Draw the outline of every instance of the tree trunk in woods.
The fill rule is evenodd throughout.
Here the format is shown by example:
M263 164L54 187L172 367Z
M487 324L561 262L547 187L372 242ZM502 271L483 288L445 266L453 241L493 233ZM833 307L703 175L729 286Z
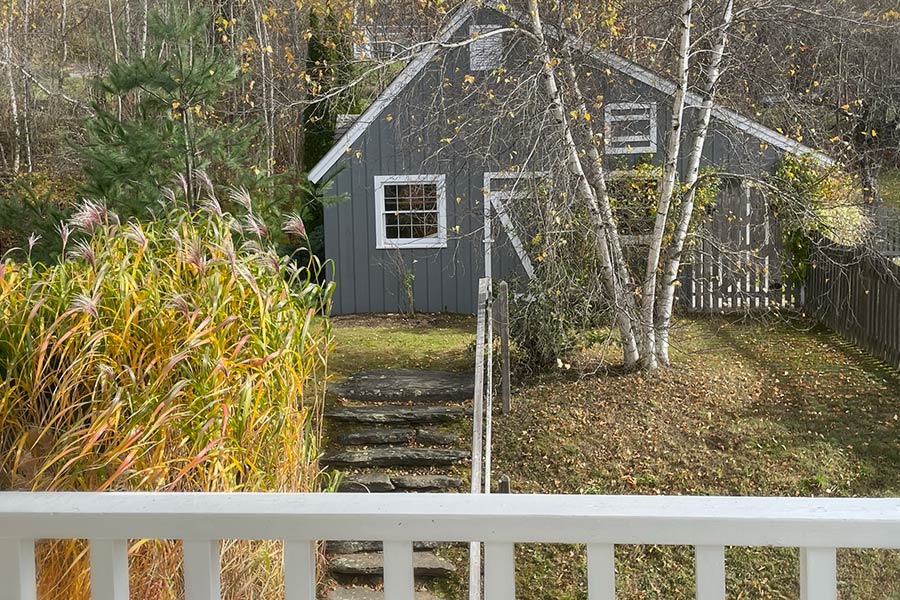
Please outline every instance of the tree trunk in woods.
M146 56L147 45L148 39L149 4L149 0L143 0L142 7L141 41L140 50L140 55L143 60Z
M18 106L15 83L13 72L13 63L14 57L11 30L11 23L12 19L9 15L5 28L5 52L6 74L9 97L10 113L11 119L13 126L13 135L11 152L12 158L12 171L14 175L18 173L21 167L21 133Z
M296 44L295 59L302 72L306 70L309 54L309 45L307 33L310 26L310 10L307 6L298 9L294 28ZM313 165L305 165L305 135L306 131L305 110L302 109L294 112L298 115L295 120L295 133L292 140L291 147L292 160L294 167L299 171L309 170ZM306 86L301 86L298 91L300 106L303 107L308 99L308 92Z
M24 151L24 160L26 171L30 173L33 169L30 113L29 109L31 100L30 87L30 82L23 71L21 77L22 90L21 107L21 141ZM22 41L20 45L21 53L26 61L30 57L31 11L31 0L25 0L23 8Z
M114 61L117 65L119 62L119 46L112 0L107 0L108 16ZM120 120L122 117L122 98L117 96L117 116Z

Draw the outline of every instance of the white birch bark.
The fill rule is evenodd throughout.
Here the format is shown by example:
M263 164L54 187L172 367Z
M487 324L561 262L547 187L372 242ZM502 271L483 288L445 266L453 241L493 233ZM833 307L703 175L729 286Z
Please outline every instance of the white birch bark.
M268 32L268 27L264 21L258 4L254 1L252 5L255 15L255 26L260 48L260 73L263 120L266 133L266 176L272 176L274 166L275 140L274 76L270 73L272 69L271 54L272 49L270 43Z
M119 48L112 0L107 0L108 16L112 46L113 50L114 61L117 65L119 62ZM122 100L121 96L117 96L117 115L118 119L122 119Z
M642 289L640 319L643 366L649 370L657 367L654 319L657 279L657 273L668 214L678 174L678 166L685 101L687 95L691 45L691 25L693 9L693 0L682 0L679 18L680 38L678 49L677 87L673 99L670 125L654 226L651 237Z
M6 76L9 95L10 113L13 125L13 136L11 152L12 156L12 168L13 174L17 174L21 166L21 132L19 118L18 104L16 92L15 81L13 74L13 51L11 29L11 24L12 18L10 14L7 19L5 30L5 44Z
M67 21L68 5L67 0L61 0L60 13L60 34L62 42L62 50L61 61L62 67L66 65L68 57L67 26Z
M578 114L584 116L585 122L573 130L577 132L583 132L581 142L586 160L582 161L590 183L594 190L605 230L609 240L612 257L620 283L624 286L630 285L631 279L624 256L615 218L613 213L607 188L606 175L597 141L598 139L591 123L586 117L588 113L588 105L580 86L571 49L565 44L565 74L567 82L576 100ZM628 311L629 316L636 315L635 304L630 294L625 294L625 306L620 308Z
M22 129L25 153L25 166L30 174L33 170L32 142L31 129L32 129L30 107L32 100L31 85L27 77L23 73L22 80ZM23 39L22 49L25 57L31 57L31 41L30 37L32 33L31 10L31 4L30 0L26 0L24 4Z
M720 30L715 43L705 77L702 102L694 132L692 145L689 157L685 185L687 190L682 202L680 215L673 238L668 250L659 302L656 324L656 330L658 338L656 352L659 361L665 365L669 365L669 331L671 323L678 272L680 267L682 253L692 218L697 183L699 179L700 162L707 135L722 62L730 28L734 17L733 8L734 0L726 0Z
M146 54L148 37L149 6L149 0L143 0L142 7L141 41L140 50L140 55L142 59L146 58Z
M623 304L625 292L617 277L610 250L608 238L594 191L589 182L580 158L571 127L565 113L551 57L544 33L537 0L529 0L529 11L531 16L534 36L539 46L540 54L539 59L543 62L542 73L543 86L550 100L550 109L563 134L563 142L566 148L567 162L572 175L576 178L579 194L587 201L596 231L601 264L600 277L608 296L617 308ZM632 322L626 311L616 309L616 321L622 337L624 363L626 367L632 367L640 360Z

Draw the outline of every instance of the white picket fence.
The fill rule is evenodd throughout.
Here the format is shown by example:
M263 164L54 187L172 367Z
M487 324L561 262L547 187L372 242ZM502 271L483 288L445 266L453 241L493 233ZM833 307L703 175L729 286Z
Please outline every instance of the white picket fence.
M486 600L515 599L515 543L587 544L589 600L613 600L615 596L614 546L618 544L686 545L695 547L697 600L725 600L725 546L773 546L801 548L801 599L832 600L836 598L836 548L900 548L900 499L823 499L708 497L406 494L250 494L130 493L39 493L9 492L0 494L0 600L35 600L35 539L89 539L93 600L125 600L128 596L128 539L183 539L185 600L220 600L220 540L284 540L285 599L314 600L316 540L383 540L386 600L414 600L413 541L479 542L484 544L484 590Z

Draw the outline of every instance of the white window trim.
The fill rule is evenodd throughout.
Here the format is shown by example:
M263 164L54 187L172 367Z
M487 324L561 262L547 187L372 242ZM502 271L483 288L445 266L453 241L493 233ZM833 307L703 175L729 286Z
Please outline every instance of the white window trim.
M422 174L420 175L403 175L375 176L375 203L376 249L414 249L447 248L446 184L446 176L436 174L430 175ZM385 209L384 186L396 184L435 184L437 188L438 233L436 237L420 238L389 239L386 235L384 215Z
M502 66L503 48L503 34L497 34L483 40L483 43L493 44L495 43L500 45L499 59L496 64L487 66L474 64L473 55L477 44L479 43L479 39L476 35L480 36L502 28L500 25L472 25L470 28L470 36L475 40L469 43L469 70L476 72L494 71Z
M653 154L657 152L658 140L657 103L638 103L624 102L606 104L604 108L604 124L607 154ZM642 110L649 113L649 136L623 136L612 139L610 123L614 122L643 120L643 116L631 115L613 115L613 110L628 110L635 111ZM637 147L626 145L632 142L649 142L648 146ZM612 142L626 144L625 146L617 147L612 146Z

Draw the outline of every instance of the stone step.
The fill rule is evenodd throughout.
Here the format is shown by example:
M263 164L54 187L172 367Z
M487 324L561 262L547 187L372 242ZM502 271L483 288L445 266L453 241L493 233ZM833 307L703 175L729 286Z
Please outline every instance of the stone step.
M382 552L383 543L379 541L326 541L326 552L332 555L350 554L374 552ZM443 545L448 545L438 542L413 542L413 549L417 552L433 550Z
M463 482L459 478L443 475L390 475L386 473L369 473L350 476L344 479L338 488L338 492L349 493L415 492L445 492L460 488Z
M370 474L363 474L345 478L338 487L338 492L349 493L369 493L392 492L396 489L390 476L384 473L372 473Z
M421 445L444 446L450 446L458 444L460 440L459 435L452 433L443 431L439 429L418 429L416 432L415 441Z
M391 481L397 491L435 492L451 490L460 488L463 484L462 479L445 475L432 475L408 475L392 476Z
M337 438L338 443L345 446L370 445L410 444L416 436L416 431L413 429L399 429L371 428L342 433Z
M394 424L435 423L446 423L456 421L464 418L471 412L461 407L429 406L416 407L396 406L343 406L326 411L326 417L339 421L361 423Z
M332 395L360 402L432 403L437 402L459 402L472 399L474 394L474 373L457 373L417 369L379 369L355 373L342 382L330 386L328 391Z
M458 444L460 440L459 435L434 428L425 429L383 428L374 427L344 432L337 435L335 440L339 445L346 446L408 445L414 441L418 444L428 446L450 446Z
M383 555L379 552L365 552L360 553L335 556L330 559L330 567L332 572L340 575L355 576L383 576ZM454 566L448 561L437 556L430 552L414 552L413 557L414 576L426 578L441 577L452 575L455 571Z
M374 448L324 453L321 462L330 467L347 467L358 468L407 466L412 467L422 467L449 466L469 458L469 452L457 449L425 448L393 447L378 447Z
M328 592L325 597L325 600L385 600L385 596L383 591L365 587L338 587ZM440 600L440 598L426 591L417 591L415 595L415 600Z

